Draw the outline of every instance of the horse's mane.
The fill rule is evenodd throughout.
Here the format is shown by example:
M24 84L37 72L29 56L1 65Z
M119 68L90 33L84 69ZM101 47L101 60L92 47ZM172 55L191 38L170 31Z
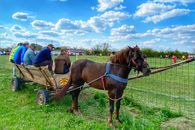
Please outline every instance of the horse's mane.
M123 49L115 54L115 55L110 58L112 59L110 59L112 63L125 64L127 64L127 62L126 58L128 57L130 49L128 46L127 48Z

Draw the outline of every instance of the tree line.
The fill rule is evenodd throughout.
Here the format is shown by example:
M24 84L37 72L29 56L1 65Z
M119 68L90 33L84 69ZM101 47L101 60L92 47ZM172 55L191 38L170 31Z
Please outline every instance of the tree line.
M173 51L170 50L166 51L159 51L149 48L143 48L142 50L144 54L148 57L158 57L167 58L171 58L173 55L179 57L177 58L181 58L183 56L187 57L189 55L188 52L182 52L177 50Z
M188 52L182 52L178 50L172 51L171 50L165 51L158 51L151 48L143 48L142 50L145 56L146 55L148 57L159 57L166 58L164 57L171 58L173 55L179 57L177 58L181 58L183 56L187 57L189 55ZM95 55L102 56L100 55L104 56L107 56L111 54L112 54L117 52L111 50L110 47L111 47L108 43L104 43L101 45L98 44L96 45L90 50L85 50L85 54L88 55Z

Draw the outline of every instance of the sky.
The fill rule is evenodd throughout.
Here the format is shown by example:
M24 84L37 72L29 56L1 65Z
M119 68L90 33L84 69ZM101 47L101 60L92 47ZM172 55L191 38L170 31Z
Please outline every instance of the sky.
M158 50L177 50L190 52L195 50L195 0L0 0L0 47L12 47L18 43L27 41L30 43L36 43L45 46L51 43L57 46L65 46L81 48L92 48L98 44L109 43L112 49L118 50L125 47L138 45L142 48L152 48Z

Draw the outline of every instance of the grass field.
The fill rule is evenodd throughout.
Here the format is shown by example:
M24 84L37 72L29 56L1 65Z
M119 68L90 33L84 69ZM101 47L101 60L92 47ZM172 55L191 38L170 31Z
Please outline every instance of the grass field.
M8 57L4 56L0 56L0 129L52 129L104 129L110 129L107 124L108 111L108 100L104 91L95 90L91 88L83 90L79 98L80 107L82 115L77 116L65 111L70 107L71 101L70 95L66 95L62 101L58 102L53 102L48 105L39 106L35 103L36 95L36 90L42 88L41 85L29 83L24 85L22 91L16 92L11 92L10 86L12 75L12 64L8 62ZM188 65L181 66L171 70L147 77L130 81L125 91L125 97L122 101L121 112L120 116L123 122L121 126L115 124L117 129L148 130L156 130L160 129L160 124L172 118L180 116L189 116L184 113L190 111L194 114L195 104L194 100L195 98L195 87L194 89L195 81L195 66L193 62ZM162 66L170 64L171 60L163 61L150 58L148 60L151 66ZM85 58L99 62L104 62L108 61L108 57L87 56L83 56L78 59ZM75 61L75 57L71 57L71 61ZM188 73L190 75L184 75Z

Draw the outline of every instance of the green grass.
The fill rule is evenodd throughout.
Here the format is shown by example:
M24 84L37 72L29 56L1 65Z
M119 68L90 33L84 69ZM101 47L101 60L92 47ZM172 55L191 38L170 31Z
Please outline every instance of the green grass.
M77 116L65 111L71 106L71 95L66 95L62 101L58 102L53 102L48 105L39 106L35 103L36 95L36 90L42 88L41 85L29 83L24 85L22 91L16 92L12 92L10 88L12 73L12 64L8 62L8 57L4 56L0 56L0 129L74 129L110 129L107 124L107 120L109 111L108 102L106 92L97 90L91 88L83 90L79 98L79 103L82 114L83 115ZM182 103L187 104L189 102L176 99L172 99L169 95L174 95L184 97L187 99L194 98L194 92L190 82L191 77L182 77L182 80L176 76L176 83L169 85L169 81L173 81L169 78L174 77L175 70L170 70L166 72L141 79L129 81L128 85L125 91L125 97L122 101L121 110L121 114L120 116L123 122L123 125L118 125L114 122L117 129L147 130L156 130L160 129L160 124L165 121L171 118L177 117L182 115L178 112L169 111L179 108L177 105ZM108 57L90 56L77 57L80 59L85 58L99 62L104 62L108 61ZM149 59L152 64L159 66L170 63L169 59L164 64L159 61L156 61L157 65L152 62L153 59ZM183 71L188 71L188 66L184 66L181 73L178 71L178 75L185 74ZM186 87L183 83L184 80L189 82L187 87L191 90L182 89ZM190 111L193 107L191 103L188 104L189 109ZM162 93L166 93L169 96L162 96ZM75 61L75 57L71 57L71 61ZM194 68L194 62L190 67ZM194 76L194 72L191 72L192 76ZM174 109L170 106L177 107ZM156 94L154 93L160 93L161 95ZM180 70L179 66L177 70ZM162 82L166 79L166 82Z

